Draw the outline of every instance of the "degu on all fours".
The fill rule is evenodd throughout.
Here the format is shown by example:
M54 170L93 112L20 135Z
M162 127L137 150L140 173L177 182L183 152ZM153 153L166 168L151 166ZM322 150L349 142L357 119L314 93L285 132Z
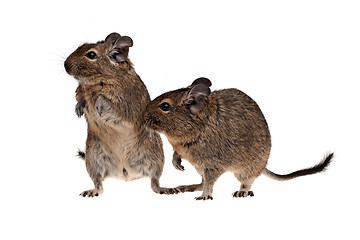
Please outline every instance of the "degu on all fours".
M202 182L198 184L181 186L177 188L182 192L202 191L202 195L195 199L200 200L212 199L213 186L216 180L225 172L233 172L236 178L241 182L240 189L233 193L233 197L240 197L255 196L250 189L255 179L261 174L282 181L320 172L326 169L333 157L333 152L325 157L320 163L313 167L301 170L285 175L280 175L272 172L266 168L271 148L271 137L266 120L256 102L240 90L232 88L211 92L210 87L212 83L208 78L197 78L190 86L165 93L153 100L148 106L145 112L145 119L146 125L167 137L174 149L173 162L177 169L182 169L181 158L188 160L202 177Z

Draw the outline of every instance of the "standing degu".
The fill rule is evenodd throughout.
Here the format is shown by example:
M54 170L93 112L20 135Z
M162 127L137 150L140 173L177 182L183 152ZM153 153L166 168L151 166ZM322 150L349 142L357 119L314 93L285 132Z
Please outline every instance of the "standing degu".
M88 131L86 143L86 153L80 152L79 155L85 158L87 171L94 184L94 189L83 191L80 196L96 197L103 193L103 180L107 177L112 177L129 181L143 177L149 177L151 181L151 187L154 192L162 194L171 194L178 193L177 189L160 187L159 180L163 170L164 162L164 157L161 138L156 132L145 127L143 120L143 112L150 101L150 97L144 84L136 73L128 56L129 47L134 46L131 38L114 32L106 37L105 41L100 41L94 44L84 44L75 50L66 60L64 64L67 73L79 81L79 86L76 91L76 98L78 102L76 106L76 113L80 118L84 113L88 126Z

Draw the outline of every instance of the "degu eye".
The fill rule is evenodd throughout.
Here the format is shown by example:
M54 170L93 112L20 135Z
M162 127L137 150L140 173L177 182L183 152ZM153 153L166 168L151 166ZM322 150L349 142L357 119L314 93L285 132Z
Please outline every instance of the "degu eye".
M93 60L97 58L97 54L93 51L91 51L87 53L86 54L85 56L90 59Z
M158 106L161 110L166 112L170 110L171 109L171 105L167 102L164 102L162 103Z

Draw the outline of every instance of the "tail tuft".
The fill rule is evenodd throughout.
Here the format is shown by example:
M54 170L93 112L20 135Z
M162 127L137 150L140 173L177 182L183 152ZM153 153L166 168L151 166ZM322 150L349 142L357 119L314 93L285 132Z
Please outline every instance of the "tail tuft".
M81 159L85 160L85 152L80 150L79 148L78 151L77 156Z
M263 174L275 180L282 181L288 180L302 176L314 174L325 171L331 162L334 156L334 153L331 153L325 157L320 163L312 167L296 171L292 173L284 175L276 174L265 168L263 172Z

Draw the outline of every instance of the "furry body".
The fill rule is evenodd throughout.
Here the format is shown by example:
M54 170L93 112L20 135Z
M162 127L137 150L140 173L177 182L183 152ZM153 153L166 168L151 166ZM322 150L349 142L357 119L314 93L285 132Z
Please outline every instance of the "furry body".
M236 178L241 182L240 190L233 193L233 197L244 197L254 195L250 188L255 179L262 173L277 180L287 180L292 178L319 172L324 170L332 158L332 154L315 167L303 170L287 175L279 175L271 172L266 167L271 148L271 137L266 120L256 102L244 93L236 89L227 89L210 92L211 82L207 79L202 78L197 80L189 87L165 93L155 99L149 104L145 113L146 124L151 128L166 135L174 150L173 163L177 169L182 169L181 158L188 160L202 176L202 183L188 186L178 186L180 192L202 190L203 194L196 199L201 200L212 199L212 191L214 183L225 172L233 172Z
M88 125L85 160L88 173L94 184L95 188L83 192L79 195L92 197L97 196L103 192L102 182L107 177L113 177L128 181L143 177L151 177L151 186L154 192L172 194L177 190L159 187L159 179L162 173L164 162L164 157L161 138L157 133L146 128L143 121L143 112L150 101L150 97L144 84L136 73L130 61L127 57L128 50L132 45L132 40L128 37L122 37L118 34L112 33L105 40L94 44L85 44L81 46L68 57L65 62L65 68L67 72L80 82L76 92L76 113L79 117L84 114Z

